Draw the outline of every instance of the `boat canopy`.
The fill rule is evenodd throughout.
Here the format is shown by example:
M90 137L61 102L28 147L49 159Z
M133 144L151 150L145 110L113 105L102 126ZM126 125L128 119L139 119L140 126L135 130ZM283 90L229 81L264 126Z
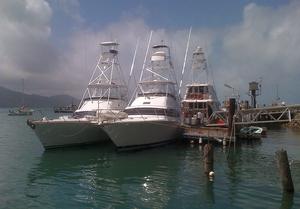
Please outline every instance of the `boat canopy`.
M139 85L140 93L147 95L148 94L161 94L176 95L175 87L174 82L170 81L149 81L145 82L141 82L137 85Z

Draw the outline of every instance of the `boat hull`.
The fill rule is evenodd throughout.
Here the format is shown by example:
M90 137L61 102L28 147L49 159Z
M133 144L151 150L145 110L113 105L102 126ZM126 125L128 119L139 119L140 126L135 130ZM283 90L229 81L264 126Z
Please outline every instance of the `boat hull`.
M252 126L248 127L245 127L240 130L237 136L238 136L239 139L252 139L256 140L261 139L263 130L263 128Z
M10 112L12 113L8 113L8 116L27 116L32 115L32 112L28 112L16 113Z
M110 138L117 147L119 149L138 149L147 147L156 146L166 143L179 138L182 134L182 130L178 122L172 121L135 121L129 122L121 121L123 122L118 122L107 124L102 125L104 131L108 134Z
M109 141L109 138L105 132L98 126L94 123L87 121L35 121L27 123L35 132L44 148L47 149L70 146L99 143L102 142Z

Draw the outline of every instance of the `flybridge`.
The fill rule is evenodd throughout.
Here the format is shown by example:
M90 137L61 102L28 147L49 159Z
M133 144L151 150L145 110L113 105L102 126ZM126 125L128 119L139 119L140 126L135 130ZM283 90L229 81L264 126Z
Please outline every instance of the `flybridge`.
M126 98L127 90L127 86L124 80L123 73L120 68L118 57L118 48L119 44L116 42L109 41L107 42L102 42L99 44L101 48L101 53L95 68L91 77L87 88L82 98L79 109L83 103L87 101L87 99L94 100L94 98L107 98L109 101L109 98L118 98L123 100Z

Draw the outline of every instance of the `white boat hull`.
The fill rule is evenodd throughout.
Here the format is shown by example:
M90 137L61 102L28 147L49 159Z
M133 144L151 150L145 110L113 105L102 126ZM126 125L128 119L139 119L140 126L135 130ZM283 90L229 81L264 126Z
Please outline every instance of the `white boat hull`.
M131 149L147 147L152 146L156 146L179 138L182 132L178 122L174 121L123 121L107 124L102 125L104 131L108 134L110 138L116 146L120 149Z
M105 132L98 126L96 124L89 121L34 121L29 124L35 132L39 139L45 149L78 145L98 143L100 142L109 141L109 138Z

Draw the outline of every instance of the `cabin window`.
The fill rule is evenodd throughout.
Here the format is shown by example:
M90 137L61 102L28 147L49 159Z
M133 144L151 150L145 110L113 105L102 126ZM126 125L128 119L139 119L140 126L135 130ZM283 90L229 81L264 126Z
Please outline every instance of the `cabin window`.
M135 108L133 109L127 109L123 111L130 115L164 115L174 117L178 117L180 112L175 109L168 109L150 108Z
M201 103L194 103L194 108L197 109L205 109L206 107L206 103L205 103L199 102Z
M158 82L145 83L141 83L139 84L140 90L139 88L140 92L139 91L138 95L163 95L161 94L170 95L176 95L176 91L174 83L170 83L162 82L156 81Z
M194 87L194 89L195 93L199 93L199 88L198 87Z

